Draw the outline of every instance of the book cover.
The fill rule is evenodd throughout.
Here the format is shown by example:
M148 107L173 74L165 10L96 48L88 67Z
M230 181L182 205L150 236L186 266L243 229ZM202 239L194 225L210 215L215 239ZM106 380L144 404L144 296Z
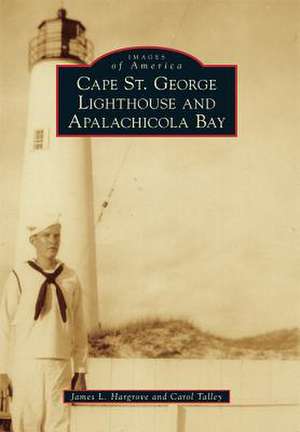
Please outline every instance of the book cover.
M46 205L61 210L67 222L62 247L63 258L75 267L85 284L84 306L91 331L88 385L89 389L132 390L230 390L230 404L196 405L179 403L162 405L72 406L71 431L109 431L114 432L165 431L192 432L201 428L207 431L259 431L264 430L297 432L299 427L299 257L299 150L297 146L299 101L299 1L152 1L107 1L32 2L1 1L1 96L2 100L0 158L1 174L0 195L2 207L1 215L0 282L2 289L12 266L30 252L24 245L21 223L27 213ZM121 48L140 46L163 47L186 53L206 65L237 65L237 136L130 136L56 137L56 68L45 70L42 49L56 57L58 30L46 27L46 35L41 34L43 28L57 19L57 11L66 9L68 19L81 23L69 41L84 36L84 55L76 45L66 48L79 59L88 62ZM165 62L158 59L136 59L137 67L155 67L158 75L164 75ZM57 174L57 159L43 158L52 144L56 142L63 169ZM35 173L34 162L25 165L28 145L40 156L40 167ZM29 196L26 189L33 177L37 193ZM52 190L43 193L50 177ZM69 58L61 64L74 64L74 59ZM43 115L51 123L40 122Z

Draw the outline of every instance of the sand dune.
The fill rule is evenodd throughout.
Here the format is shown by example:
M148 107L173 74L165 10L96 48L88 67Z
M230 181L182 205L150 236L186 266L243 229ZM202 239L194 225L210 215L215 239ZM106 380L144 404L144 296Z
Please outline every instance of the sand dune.
M221 337L202 330L191 323L183 320L165 320L153 319L130 323L118 328L102 329L90 335L89 339L90 345L90 356L94 357L137 358L177 358L190 359L194 358L205 359L237 359L241 358L250 359L300 359L300 329L296 328L279 330L249 337L234 339Z

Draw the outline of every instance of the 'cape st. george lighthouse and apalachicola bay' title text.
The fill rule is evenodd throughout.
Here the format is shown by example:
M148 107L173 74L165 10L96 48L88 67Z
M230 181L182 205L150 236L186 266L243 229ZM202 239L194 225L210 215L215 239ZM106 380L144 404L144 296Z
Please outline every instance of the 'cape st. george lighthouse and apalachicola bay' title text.
M87 135L109 135L113 136L126 135L152 136L156 135L223 136L237 136L237 65L218 65L204 66L200 61L185 53L161 47L136 47L122 49L105 55L96 60L91 66L81 65L68 65L58 66L57 85L58 94L57 131L58 136Z

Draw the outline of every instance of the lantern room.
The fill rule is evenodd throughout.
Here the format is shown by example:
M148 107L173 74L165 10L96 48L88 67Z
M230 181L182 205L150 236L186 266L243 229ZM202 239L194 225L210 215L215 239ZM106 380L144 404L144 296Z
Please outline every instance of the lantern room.
M65 9L59 9L56 18L43 21L39 26L37 36L31 40L29 48L29 61L30 69L36 63L44 59L72 59L84 63L89 63L92 59L93 51L93 47L90 41L85 36L85 28L80 21L74 20L67 18L67 13Z

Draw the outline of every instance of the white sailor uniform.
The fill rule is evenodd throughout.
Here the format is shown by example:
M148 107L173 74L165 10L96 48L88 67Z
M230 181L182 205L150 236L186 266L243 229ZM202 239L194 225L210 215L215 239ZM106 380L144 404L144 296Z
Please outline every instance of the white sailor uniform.
M69 407L63 404L63 390L70 388L71 372L86 372L87 352L87 335L84 323L80 283L74 271L65 265L60 270L61 262L57 264L58 274L55 280L49 280L45 290L43 303L37 315L37 300L41 292L41 288L45 280L45 275L34 269L28 263L24 263L16 270L16 274L12 272L9 276L5 286L0 309L0 373L7 373L12 377L13 389L13 396L12 413L14 432L69 432ZM9 341L13 339L13 359L12 368L8 368L9 350ZM62 301L59 297L57 285L61 291L65 305L65 318L63 320Z

